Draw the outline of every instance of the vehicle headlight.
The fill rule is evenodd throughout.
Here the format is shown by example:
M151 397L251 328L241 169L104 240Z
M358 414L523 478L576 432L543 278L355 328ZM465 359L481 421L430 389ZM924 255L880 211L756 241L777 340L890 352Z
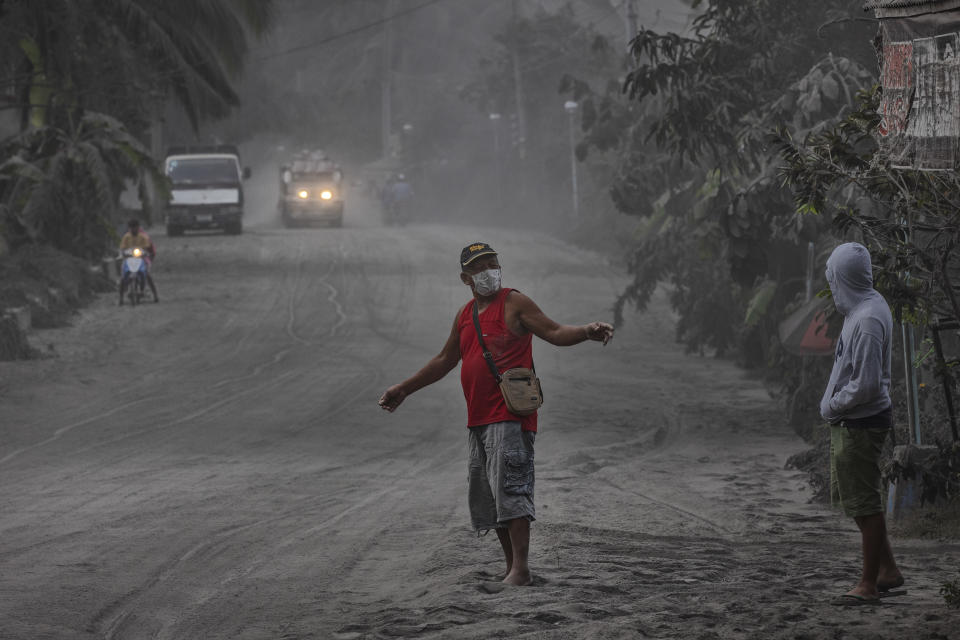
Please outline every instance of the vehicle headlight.
M306 189L302 189L297 192L297 196L301 199L306 199L309 197L309 193Z
M141 257L143 251L139 248L134 248L132 253L134 257Z
M321 199L326 200L331 200L333 196L332 192L329 190L323 190L320 195Z

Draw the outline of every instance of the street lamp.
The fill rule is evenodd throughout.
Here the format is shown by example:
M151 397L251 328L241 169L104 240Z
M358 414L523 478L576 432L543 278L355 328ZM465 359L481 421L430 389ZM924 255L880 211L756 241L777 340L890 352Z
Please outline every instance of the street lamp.
M564 103L564 108L568 115L571 163L572 192L574 217L579 219L579 205L578 186L577 165L575 149L575 141L574 122L579 103L571 100Z
M408 165L414 161L413 156L413 136L414 126L409 123L404 123L401 128L402 134L400 142L401 148L401 155L404 162Z
M489 119L493 127L494 155L494 159L496 179L496 187L498 208L502 210L503 206L502 193L502 178L500 144L500 130L499 123L501 119L501 113L494 112L489 114Z

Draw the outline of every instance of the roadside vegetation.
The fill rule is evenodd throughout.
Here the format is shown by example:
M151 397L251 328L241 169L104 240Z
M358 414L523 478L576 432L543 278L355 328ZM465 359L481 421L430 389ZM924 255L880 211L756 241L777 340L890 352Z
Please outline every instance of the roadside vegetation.
M955 389L953 369L960 361L956 333L941 333L945 347L936 350L928 327L935 322L948 323L960 317L955 285L960 277L955 249L960 238L955 222L960 198L960 182L954 172L927 173L892 169L879 159L874 134L879 96L877 58L871 42L877 26L863 15L862 2L812 2L786 5L775 0L726 1L699 0L692 4L699 12L687 34L641 30L631 44L631 66L621 87L600 91L590 82L570 82L571 95L583 105L583 137L577 152L583 161L615 159L615 176L609 192L619 211L639 219L627 260L634 279L616 303L617 322L628 304L644 309L657 286L666 285L677 317L676 337L693 353L729 357L764 376L782 401L789 418L814 448L790 462L811 472L819 495L826 498L826 430L819 426L818 401L830 369L830 358L794 355L778 339L779 322L827 285L822 277L827 256L840 241L858 240L870 248L876 268L876 286L889 300L896 320L917 328L917 359L904 364L902 344L896 344L895 388L898 425L887 451L889 480L917 483L923 504L939 506L925 520L941 532L960 491L960 446L944 392ZM936 443L936 452L921 465L892 457L893 446L916 441L907 424L903 367L917 368L924 444ZM842 317L830 318L830 332L838 332Z
M0 295L0 310L27 305L35 318L42 318L58 305L57 298L83 296L84 292L68 292L76 263L48 257L37 272L50 283L45 289L32 286L36 276L19 267L37 260L37 253L52 249L96 265L117 241L115 229L125 216L119 204L121 192L134 187L140 198L142 216L149 222L153 200L165 193L166 185L151 152L150 128L166 102L175 102L195 128L206 119L223 116L240 101L231 85L241 72L250 38L266 32L272 15L270 0L218 0L210 2L137 0L8 0L0 3L0 106L9 129L0 138L0 259L5 276ZM0 338L0 357L23 357L26 353L12 323L6 318Z
M960 578L946 582L942 586L940 592L949 606L953 608L960 609Z

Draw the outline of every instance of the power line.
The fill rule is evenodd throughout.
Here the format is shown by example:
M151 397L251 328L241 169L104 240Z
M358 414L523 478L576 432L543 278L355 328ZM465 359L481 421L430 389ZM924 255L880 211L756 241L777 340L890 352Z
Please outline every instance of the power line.
M268 60L301 51L325 45L329 43L361 32L384 24L396 18L411 14L433 5L437 4L446 0L428 0L419 5L396 13L390 16L364 24L353 29L337 34L328 37L318 41L296 47L272 54L258 57L257 60Z

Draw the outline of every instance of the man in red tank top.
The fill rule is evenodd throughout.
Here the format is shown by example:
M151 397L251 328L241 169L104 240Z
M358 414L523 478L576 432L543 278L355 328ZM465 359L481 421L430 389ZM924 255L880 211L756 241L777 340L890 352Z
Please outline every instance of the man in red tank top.
M532 581L528 563L530 521L535 519L534 501L534 443L537 426L537 413L526 416L513 415L508 409L480 347L473 319L475 305L483 338L499 372L516 367L533 368L532 335L558 346L570 346L589 340L598 341L605 345L613 336L613 325L597 321L586 325L561 325L548 318L531 299L518 291L499 286L501 271L497 253L486 243L475 243L463 248L460 259L461 281L472 290L473 298L458 311L448 338L440 353L410 378L387 389L379 400L380 407L392 412L412 393L443 378L462 360L461 380L468 411L469 473L468 498L473 528L478 531L496 529L506 561L505 584L529 585Z

